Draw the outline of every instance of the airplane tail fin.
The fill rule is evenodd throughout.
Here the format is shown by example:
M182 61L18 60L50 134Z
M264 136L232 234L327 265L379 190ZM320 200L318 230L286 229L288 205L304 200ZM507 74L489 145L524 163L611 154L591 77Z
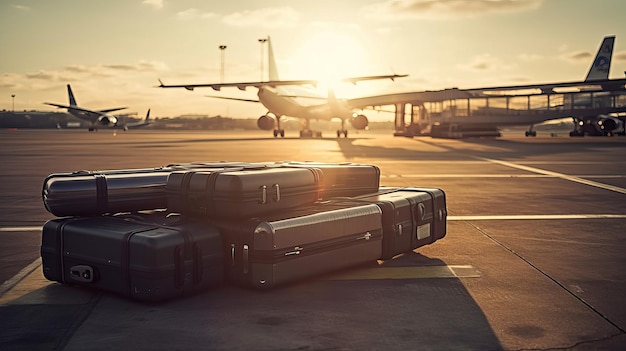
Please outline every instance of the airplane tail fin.
M277 69L273 51L271 41L269 36L267 37L268 49L268 60L269 80L272 81L276 81L280 80Z
M593 61L586 78L585 81L602 80L608 79L611 62L615 36L606 36L603 40Z
M150 117L150 109L148 109L144 122L148 122Z
M67 84L68 95L69 99L69 105L72 106L77 106L76 100L72 91L70 84Z

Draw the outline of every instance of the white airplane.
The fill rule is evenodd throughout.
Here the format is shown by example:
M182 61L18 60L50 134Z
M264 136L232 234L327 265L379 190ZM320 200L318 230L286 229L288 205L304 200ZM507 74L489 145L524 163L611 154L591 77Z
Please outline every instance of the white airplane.
M132 129L144 127L153 124L153 121L150 120L150 109L148 109L145 119L142 121L134 123L126 123L120 126L125 131ZM117 126L118 127L120 127L119 122Z
M361 109L351 103L352 99L338 99L331 90L326 97L321 97L315 92L308 90L306 95L293 92L295 86L317 86L319 82L315 80L280 80L278 74L270 39L267 37L268 47L269 81L236 82L232 83L183 84L167 85L160 80L160 88L183 88L190 90L200 87L209 87L217 91L224 87L236 87L241 90L245 90L248 86L258 88L258 100L216 96L208 96L210 97L240 101L261 103L269 110L257 120L258 127L263 130L273 130L274 137L280 136L284 138L284 130L281 126L281 117L286 116L304 119L304 124L300 133L300 137L321 137L321 133L310 131L309 126L309 120L330 120L334 118L341 118L341 129L337 131L337 137L343 136L348 137L344 122L349 121L354 128L361 130L368 126L368 120L365 115L354 112ZM360 81L388 79L394 80L408 75L391 74L393 75L367 76L341 79L341 81L355 84ZM362 97L359 101L360 105L364 104ZM325 101L320 104L320 99ZM307 87L301 87L301 91Z
M122 107L99 110L92 110L81 107L78 106L70 85L71 84L67 84L67 88L69 99L69 105L45 102L45 104L61 108L66 108L70 114L80 119L85 120L90 122L89 131L97 131L99 127L116 127L118 123L118 117L108 114L108 113L125 109L128 107Z

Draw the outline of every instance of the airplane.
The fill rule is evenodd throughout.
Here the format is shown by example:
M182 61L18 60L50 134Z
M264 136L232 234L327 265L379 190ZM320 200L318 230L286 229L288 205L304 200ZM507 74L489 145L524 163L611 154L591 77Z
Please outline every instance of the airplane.
M458 138L480 136L500 136L498 128L506 126L530 125L525 136L537 136L532 126L549 120L565 118L572 118L575 125L569 136L595 136L626 135L626 79L608 79L615 36L606 36L603 40L584 80L541 84L519 85L464 89L455 88L431 91L424 91L392 94L353 100L353 105L363 108L374 108L391 104L395 106L395 136L410 136L429 135L433 137ZM410 117L410 122L406 123L405 118Z
M267 113L259 117L256 125L263 130L273 130L274 137L284 137L284 130L281 126L281 117L286 116L304 119L303 127L300 132L300 137L321 137L321 132L309 130L309 120L330 120L338 117L341 121L341 129L337 130L337 137L347 137L348 133L344 125L348 120L355 129L362 130L366 128L369 122L366 116L355 112L358 108L351 104L351 99L342 99L336 98L333 91L329 90L327 97L321 97L309 90L304 94L294 93L294 86L300 86L300 91L309 86L316 86L320 83L316 80L280 80L277 70L270 38L267 36L269 71L269 81L237 82L227 83L185 84L165 84L159 79L159 88L184 88L191 91L199 87L209 87L217 91L227 87L236 87L242 91L249 87L254 87L258 89L258 100L216 96L208 97L248 102L262 103L267 109ZM360 81L389 79L394 80L408 75L392 74L390 75L382 75L345 78L340 81L355 84ZM323 100L323 102L311 102Z
M145 119L141 121L134 123L126 123L120 126L125 131L132 129L144 127L153 124L153 121L150 121L150 109L148 109ZM118 125L119 127L119 122Z
M88 121L92 124L88 128L89 131L97 131L99 127L115 127L118 123L118 117L108 114L108 113L125 109L128 107L122 107L99 110L92 110L81 107L78 106L70 85L71 84L67 84L67 88L69 100L69 105L45 102L45 104L61 108L66 108L70 114L80 119Z

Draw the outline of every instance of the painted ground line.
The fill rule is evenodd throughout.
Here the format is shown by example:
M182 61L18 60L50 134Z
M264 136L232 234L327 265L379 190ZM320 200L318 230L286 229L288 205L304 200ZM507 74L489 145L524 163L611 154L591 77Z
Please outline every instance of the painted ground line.
M381 178L561 178L553 175L537 174L386 174L381 174ZM577 175L573 177L587 178L608 179L619 179L626 178L626 175Z
M34 231L40 231L42 230L42 226L25 226L21 227L0 227L0 232L15 232Z
M527 166L520 165L513 163L505 161L493 159L483 158L479 158L479 159L488 161L497 164L513 168L524 170L529 172L553 176L566 180L599 188L612 191L619 193L626 194L626 189L585 179L556 172L549 171Z
M451 216L446 217L448 221L473 221L496 220L558 220L581 219L626 219L626 214L564 214L562 215L485 215Z
M41 265L41 258L38 258L30 264L24 268L14 276L8 280L3 283L0 287L0 297L4 295L8 291L11 289L23 279L31 273Z

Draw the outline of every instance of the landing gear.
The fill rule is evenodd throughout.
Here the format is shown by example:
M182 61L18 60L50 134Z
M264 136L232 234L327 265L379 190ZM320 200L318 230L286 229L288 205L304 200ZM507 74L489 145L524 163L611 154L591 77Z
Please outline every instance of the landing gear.
M280 122L281 118L280 116L276 116L276 127L273 132L273 134L275 138L279 136L282 138L284 138L285 133L284 129L281 128L281 124Z
M322 135L321 131L314 131L309 128L309 120L305 119L303 122L302 128L300 132L300 137L303 138L320 138L323 136Z
M300 131L300 137L303 138L321 138L322 136L322 135L321 131L313 131L309 129L304 129Z
M535 125L530 125L529 130L525 132L525 136L528 137L536 137L537 134L536 131L533 130L534 126Z
M343 119L341 119L341 129L339 130L337 130L337 138L340 138L343 133L345 139L348 135L348 132L345 127L345 120Z

